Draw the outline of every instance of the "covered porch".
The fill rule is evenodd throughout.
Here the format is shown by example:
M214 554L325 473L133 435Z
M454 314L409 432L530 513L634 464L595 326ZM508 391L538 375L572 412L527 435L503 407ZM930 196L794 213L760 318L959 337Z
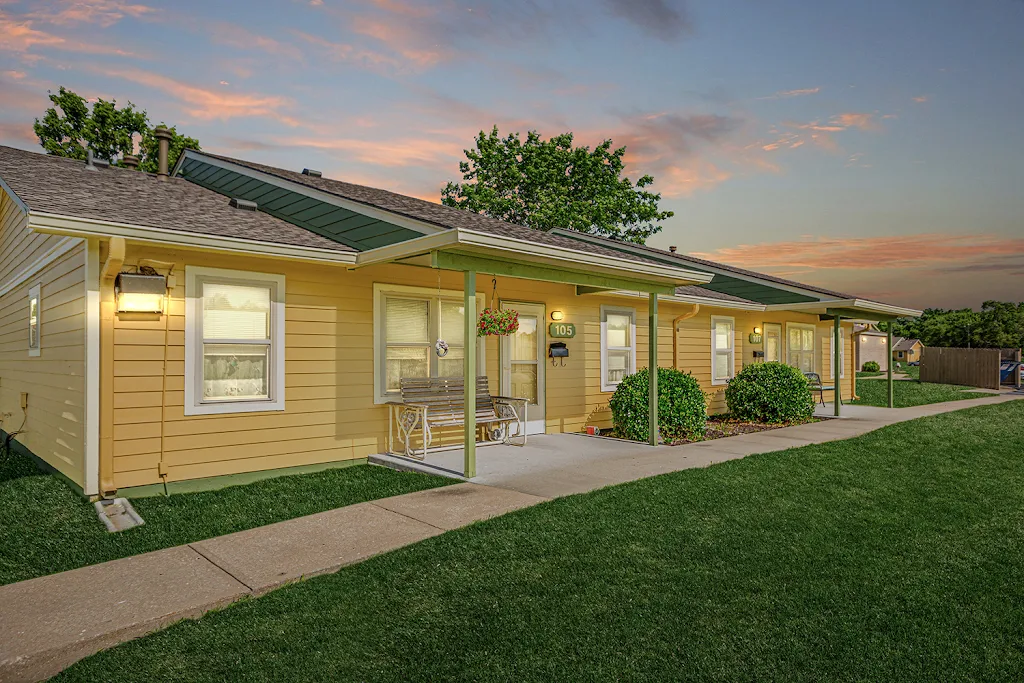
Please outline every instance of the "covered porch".
M710 274L633 257L623 258L622 254L608 250L581 253L576 243L542 244L512 237L504 238L460 229L427 236L360 255L356 268L386 264L413 266L449 273L461 273L464 340L476 339L480 307L478 294L487 292L492 277L556 284L578 296L606 292L630 291L644 298L648 306L646 350L648 366L658 366L658 296L673 295L679 286L706 284L712 278ZM446 443L447 449L439 452L431 447L431 461L450 473L467 478L477 477L477 450L482 427L489 425L481 420L480 392L485 390L486 369L479 359L477 345L466 343L463 348L462 378L476 377L478 381L446 381L461 392L461 410L447 399L441 426L461 429L461 444ZM659 433L656 410L651 410L648 427L648 443L657 446ZM657 373L650 373L650 405L657 405ZM512 447L524 454L539 439L543 442L545 435L533 435L526 448ZM571 360L583 364L587 357L579 349ZM409 459L397 455L389 442L391 457ZM492 396L498 394L497 387L491 387ZM420 413L429 417L429 409ZM509 446L491 446L503 450ZM546 318L538 323L545 327Z

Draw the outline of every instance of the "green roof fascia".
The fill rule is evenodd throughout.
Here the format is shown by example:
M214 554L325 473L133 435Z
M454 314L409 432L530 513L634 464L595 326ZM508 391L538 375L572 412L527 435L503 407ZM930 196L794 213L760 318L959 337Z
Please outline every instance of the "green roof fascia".
M279 187L241 173L189 158L182 163L178 175L199 185L228 197L256 201L259 210L326 238L360 251L398 243L422 236L418 232L304 195L300 192Z

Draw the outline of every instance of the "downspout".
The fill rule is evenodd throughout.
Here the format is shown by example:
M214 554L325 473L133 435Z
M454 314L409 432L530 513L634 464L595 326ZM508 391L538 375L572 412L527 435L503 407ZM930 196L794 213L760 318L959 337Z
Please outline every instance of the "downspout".
M114 355L113 332L116 304L114 292L114 280L121 270L125 257L125 240L121 237L111 237L107 246L107 256L100 270L100 446L99 461L100 469L100 493L103 497L116 492L113 477L113 451Z
M673 333L673 369L679 370L678 363L678 324L683 321L692 318L697 315L700 309L700 304L693 304L692 310L675 318L672 323Z

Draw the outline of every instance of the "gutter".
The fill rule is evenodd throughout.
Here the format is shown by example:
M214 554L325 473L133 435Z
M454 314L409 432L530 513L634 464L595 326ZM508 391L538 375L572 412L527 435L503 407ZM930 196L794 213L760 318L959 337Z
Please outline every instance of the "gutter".
M789 310L794 311L818 312L825 314L826 309L833 308L841 308L852 309L869 314L876 314L888 316L895 316L918 317L922 315L922 311L863 299L834 299L812 302L785 304L774 304L766 306L767 311Z

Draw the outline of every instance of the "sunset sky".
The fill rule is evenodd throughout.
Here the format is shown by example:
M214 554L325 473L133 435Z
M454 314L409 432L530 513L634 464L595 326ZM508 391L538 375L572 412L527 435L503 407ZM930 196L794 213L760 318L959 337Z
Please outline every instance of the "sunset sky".
M62 84L85 96L129 101L201 141L203 149L295 169L317 168L329 176L438 201L444 182L459 179L458 162L476 132L496 124L503 133L536 129L546 136L570 130L586 145L608 138L627 147L629 177L652 173L665 207L676 214L649 243L902 305L978 308L984 299L1024 300L1024 6L1021 0L776 1L738 0L315 0L268 2L0 1L0 143L38 150L30 123L47 107L46 91Z

